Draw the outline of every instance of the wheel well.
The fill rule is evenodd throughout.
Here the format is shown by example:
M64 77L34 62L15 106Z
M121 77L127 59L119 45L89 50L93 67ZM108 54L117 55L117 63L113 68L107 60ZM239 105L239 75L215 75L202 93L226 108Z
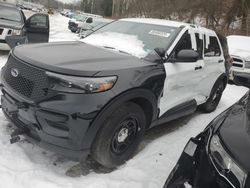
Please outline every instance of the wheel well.
M130 100L130 101L140 106L144 112L146 117L147 123L147 127L148 129L152 121L153 117L153 109L152 105L147 99L141 98L137 98Z

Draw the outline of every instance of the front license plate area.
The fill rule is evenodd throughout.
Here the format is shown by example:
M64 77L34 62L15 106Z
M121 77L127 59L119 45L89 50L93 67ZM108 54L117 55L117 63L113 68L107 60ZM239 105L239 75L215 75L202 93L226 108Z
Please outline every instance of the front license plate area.
M2 104L2 107L5 112L10 116L12 116L14 114L18 113L18 107L15 101L11 99L4 96L2 96L2 102L1 100Z

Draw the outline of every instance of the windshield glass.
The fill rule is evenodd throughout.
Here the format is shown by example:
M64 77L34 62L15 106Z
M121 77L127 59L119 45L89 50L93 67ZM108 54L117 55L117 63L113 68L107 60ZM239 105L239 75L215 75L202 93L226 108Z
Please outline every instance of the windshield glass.
M17 22L21 22L22 21L20 12L18 12L20 11L14 8L11 8L3 6L0 6L0 19L4 20L8 20Z
M125 21L116 21L98 30L94 33L81 41L94 45L106 47L113 48L119 51L123 51L140 58L146 57L150 53L156 48L164 48L164 49L168 48L171 42L176 36L181 28L175 27L171 27L163 25L159 25L142 23Z
M73 16L74 20L75 18L77 22L78 21L84 22L85 21L87 17L83 15L77 14Z

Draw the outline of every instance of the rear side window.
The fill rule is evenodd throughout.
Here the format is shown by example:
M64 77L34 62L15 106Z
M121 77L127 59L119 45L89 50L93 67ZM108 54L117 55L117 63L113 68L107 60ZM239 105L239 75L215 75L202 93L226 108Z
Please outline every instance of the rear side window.
M219 56L221 55L221 51L218 41L216 37L209 37L209 41L210 39L208 47L206 47L204 53L205 57L210 57ZM207 40L206 43L208 42Z

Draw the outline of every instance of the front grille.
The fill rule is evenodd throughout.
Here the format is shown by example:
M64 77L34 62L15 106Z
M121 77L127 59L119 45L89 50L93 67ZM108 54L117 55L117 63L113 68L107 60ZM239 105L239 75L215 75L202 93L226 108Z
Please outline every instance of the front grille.
M0 38L0 43L6 43L6 41L1 39Z
M3 70L3 78L8 85L10 87L18 93L25 97L34 101L36 101L41 100L45 98L49 95L48 82L47 77L45 71L24 63L19 60L18 60L12 56L11 55L8 61ZM18 71L18 76L14 77L12 74L13 70Z
M243 63L243 60L237 58L233 58L233 61L239 63Z
M2 27L1 29L0 27L0 35L2 35L3 31Z
M243 64L239 64L233 63L233 65L231 66L242 68L243 66Z

